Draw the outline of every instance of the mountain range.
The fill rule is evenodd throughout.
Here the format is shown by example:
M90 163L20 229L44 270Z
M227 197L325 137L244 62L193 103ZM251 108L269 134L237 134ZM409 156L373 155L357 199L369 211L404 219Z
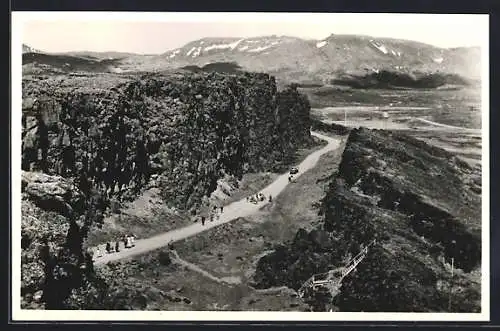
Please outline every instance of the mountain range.
M363 74L386 70L409 73L414 72L441 72L457 74L469 78L475 79L480 77L481 56L479 47L441 48L427 44L408 40L381 38L357 35L333 35L321 40L309 40L287 36L267 36L247 38L204 38L187 43L182 47L167 51L161 54L148 55L114 52L94 52L44 53L48 55L73 57L92 62L81 67L81 61L71 61L66 58L57 69L76 71L80 70L120 72L127 71L158 71L182 68L188 66L204 66L208 64L221 62L238 64L242 70L267 72L279 78L294 81L322 81L344 74ZM42 54L27 45L23 45L23 64L36 62L40 64L46 61L30 54ZM52 60L50 65L57 67ZM72 65L71 62L76 62L80 64Z

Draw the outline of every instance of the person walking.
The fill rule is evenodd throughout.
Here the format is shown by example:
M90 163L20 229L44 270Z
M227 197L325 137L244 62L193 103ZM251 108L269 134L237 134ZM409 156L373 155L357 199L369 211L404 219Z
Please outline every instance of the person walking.
M220 208L220 212L223 213L223 208L225 207L221 206Z
M126 238L126 243L125 248L129 248L133 247L131 245L131 237L127 235Z
M96 257L99 258L103 256L102 252L99 246L98 246L96 250Z
M131 243L132 247L135 247L135 241L136 237L133 233L130 237L131 237Z
M85 261L94 262L95 262L95 256L94 251L90 250L87 250L86 254L85 252Z
M205 216L202 216L201 220L202 224L203 227L205 224Z
M109 242L107 242L106 246L106 250L109 255L111 252L111 243Z
M120 250L120 242L121 241L117 240L115 246L115 252L119 252Z
M272 201L272 197L273 196L269 195L269 200L268 200L270 204Z

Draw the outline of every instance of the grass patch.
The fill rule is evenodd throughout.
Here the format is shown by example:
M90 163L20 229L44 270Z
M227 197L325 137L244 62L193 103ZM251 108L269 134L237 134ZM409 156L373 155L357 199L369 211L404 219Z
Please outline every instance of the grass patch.
M103 226L99 229L93 229L89 234L87 242L90 247L99 244L109 241L114 241L125 234L130 233L134 234L139 238L145 238L188 225L190 221L186 213L170 209L166 205L159 195L158 189L153 188L145 191L135 200L118 208L115 212L105 219Z

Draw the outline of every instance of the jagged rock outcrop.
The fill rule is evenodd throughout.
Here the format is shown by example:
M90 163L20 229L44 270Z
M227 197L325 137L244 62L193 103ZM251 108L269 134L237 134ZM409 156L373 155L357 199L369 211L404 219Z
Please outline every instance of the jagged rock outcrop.
M61 309L73 304L77 304L78 299L71 298L71 293L77 289L84 288L90 293L92 289L97 293L96 288L100 286L99 280L94 277L91 257L84 252L84 240L91 225L102 221L102 215L99 211L105 206L99 204L99 196L85 196L72 181L59 176L52 176L40 173L22 171L22 191L21 256L21 283L22 307L38 309L42 308L51 309Z
M74 207L81 211L83 206L83 197L76 186L71 182L59 176L51 176L43 173L39 173L22 171L22 187L23 191L29 200L33 202L36 206L46 211L49 211L57 213L65 217L71 217L74 212L73 209Z
M317 234L300 231L291 245L281 248L260 260L255 277L256 282L262 287L285 285L297 289L301 283L314 274L341 267L352 256L373 239L377 239L377 244L355 271L344 280L339 295L334 298L335 305L342 311L462 311L471 312L480 310L480 279L477 275L481 262L481 221L480 172L446 151L400 133L363 129L351 130L337 175L332 181L322 203L323 229L326 233L318 246ZM453 257L456 270L452 280L448 264ZM451 308L448 302L451 294Z

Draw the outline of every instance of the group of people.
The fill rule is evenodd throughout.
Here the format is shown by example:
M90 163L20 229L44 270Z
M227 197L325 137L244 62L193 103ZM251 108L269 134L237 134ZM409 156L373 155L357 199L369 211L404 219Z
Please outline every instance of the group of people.
M123 247L126 249L130 248L135 247L135 242L136 236L132 234L128 235L125 235L121 238L117 240L114 244L114 246L112 242L107 242L106 245L105 250L107 254L109 254L120 251L121 244L119 243L123 242ZM97 247L96 252L97 257L102 257L102 252L100 247Z
M264 202L266 199L265 195L261 193L258 193L256 194L246 198L248 202L250 202L256 204L260 202ZM272 202L272 197L273 196L269 195L268 202Z
M209 213L208 220L209 218L212 223L215 219L219 219L221 214L223 213L224 209L224 207L223 206L217 207L218 206L213 206L211 211ZM201 223L204 227L206 220L207 222L207 216L203 216L202 214L201 219ZM197 222L197 219L195 219L195 222ZM220 213L219 212L220 209Z

